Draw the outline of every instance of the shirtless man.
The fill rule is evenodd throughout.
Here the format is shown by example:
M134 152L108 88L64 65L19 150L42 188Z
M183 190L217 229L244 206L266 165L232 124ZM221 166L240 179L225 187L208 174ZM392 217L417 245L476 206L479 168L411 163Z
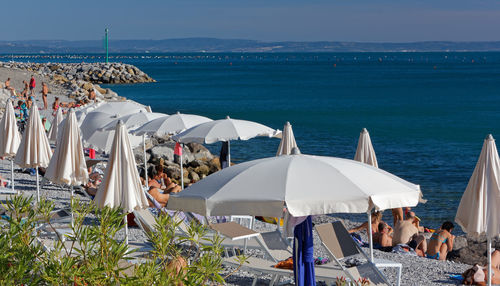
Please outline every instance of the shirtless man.
M395 246L398 244L407 244L415 250L419 256L424 256L427 249L426 241L423 235L419 235L419 231L413 222L415 219L415 212L408 212L405 220L401 220L397 222L394 228L394 233L392 241L392 245Z
M41 89L42 97L45 111L47 109L48 109L47 95L48 95L49 90L47 85L44 81L42 84L42 91Z
M9 90L10 91L12 96L16 96L15 90L14 88L10 86L10 78L8 78L5 82L5 89Z
M382 247L392 247L392 238L389 234L389 230L388 225L384 222L380 222L378 226L378 232L374 233L373 236L373 242L381 246Z
M454 227L453 223L449 221L445 221L442 225L440 229L433 233L429 241L428 250L427 248L426 256L427 258L439 260L446 260L447 253L453 249L453 244L455 236L451 234Z

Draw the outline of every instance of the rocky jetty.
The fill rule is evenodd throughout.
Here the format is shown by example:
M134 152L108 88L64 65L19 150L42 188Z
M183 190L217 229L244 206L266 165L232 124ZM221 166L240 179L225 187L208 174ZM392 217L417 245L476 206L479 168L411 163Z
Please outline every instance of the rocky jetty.
M51 77L55 82L62 83L70 82L73 80L80 80L100 84L112 84L135 83L155 82L155 80L133 65L120 63L35 63L13 62L1 62L0 66L7 68L15 68L32 72L45 76Z
M70 93L65 95L78 102L89 100L89 94L93 89L98 100L126 100L122 97L119 97L116 93L109 89L100 88L99 84L127 84L138 83L155 82L155 80L145 73L133 65L120 63L36 63L14 62L0 62L0 68L21 70L49 80L52 86L56 85L61 87Z

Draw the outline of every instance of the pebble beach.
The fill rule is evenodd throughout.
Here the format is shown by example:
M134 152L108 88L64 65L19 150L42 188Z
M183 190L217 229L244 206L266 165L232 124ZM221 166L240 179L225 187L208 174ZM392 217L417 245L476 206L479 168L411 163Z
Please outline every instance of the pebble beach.
M460 281L449 279L450 275L462 273L473 265L452 261L437 261L414 256L383 252L378 250L374 250L374 257L402 263L403 267L401 285L458 285ZM78 91L67 82L56 76L52 73L41 70L36 71L11 67L0 67L0 82L4 83L7 78L11 78L11 86L18 90L22 90L22 80L28 80L33 73L37 82L35 100L38 107L43 106L40 93L41 82L48 82L50 91L48 98L49 110L40 110L41 116L46 117L50 122L52 118L52 111L50 107L56 96L63 102L74 101L79 96L85 96L84 92ZM70 196L70 191L68 187L47 183L41 187L41 195L54 202L56 208L69 208ZM15 165L15 188L26 195L36 196L35 180L36 176L21 172L19 167ZM318 216L314 218L314 223L319 224L338 220L342 220L348 229L366 220L365 214L342 214L340 215ZM226 280L228 285L251 285L255 275L244 271L238 271ZM143 242L148 239L141 229L132 227L129 231L129 239L132 243L137 242ZM10 180L10 161L1 159L0 170L0 176ZM327 253L321 246L319 239L315 233L315 257L328 257ZM382 270L392 285L396 284L397 274L395 269L389 268ZM123 100L118 95L109 90L101 92L102 100ZM256 228L260 230L274 230L275 226L258 222ZM258 285L268 285L270 277L264 276L259 276ZM88 202L88 198L77 193L80 200ZM6 98L0 98L0 106L4 107ZM124 239L124 233L119 233L117 239ZM361 233L363 240L367 241L366 233ZM252 255L263 255L258 252L252 252ZM282 279L282 283L287 283L291 280ZM232 269L226 269L228 274ZM365 247L365 252L370 251ZM465 246L467 242L464 237Z

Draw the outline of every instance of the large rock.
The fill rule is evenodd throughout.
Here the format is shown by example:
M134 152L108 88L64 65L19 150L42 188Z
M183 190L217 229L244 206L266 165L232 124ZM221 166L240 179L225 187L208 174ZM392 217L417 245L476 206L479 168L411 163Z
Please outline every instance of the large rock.
M172 161L173 163L174 157L174 153L173 149L168 146L164 144L165 145L162 145L156 146L151 149L151 155L156 158L162 158L165 160Z

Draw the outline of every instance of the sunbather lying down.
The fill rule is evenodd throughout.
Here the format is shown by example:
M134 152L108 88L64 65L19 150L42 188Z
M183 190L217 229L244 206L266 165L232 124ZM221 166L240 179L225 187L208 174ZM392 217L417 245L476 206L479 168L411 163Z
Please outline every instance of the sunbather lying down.
M149 179L148 183L150 187L155 187L164 191L164 193L176 193L181 191L181 186L178 185L171 181L167 174L163 172L163 168L160 164L155 167L150 167L148 170L148 175Z
M465 271L462 275L464 278L463 284L468 285L486 285L488 276L488 266L480 266L477 264L471 268ZM495 250L491 256L492 278L492 284L500 284L500 250Z

